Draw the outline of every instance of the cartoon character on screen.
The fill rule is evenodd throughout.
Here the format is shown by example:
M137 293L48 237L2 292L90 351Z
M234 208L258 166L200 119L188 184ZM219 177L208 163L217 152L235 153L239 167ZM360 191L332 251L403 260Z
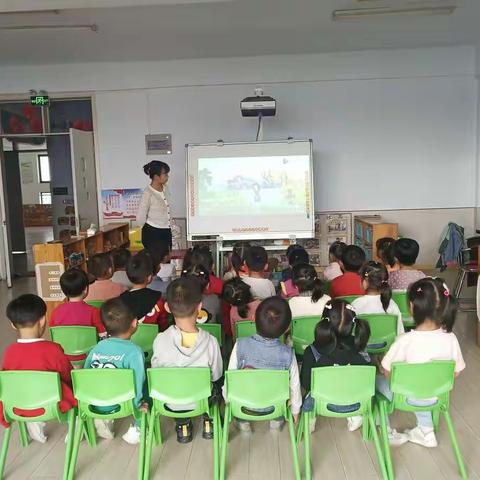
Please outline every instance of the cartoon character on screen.
M261 201L260 188L259 184L258 183L254 183L252 187L253 188L254 196L254 202L256 202L257 203Z

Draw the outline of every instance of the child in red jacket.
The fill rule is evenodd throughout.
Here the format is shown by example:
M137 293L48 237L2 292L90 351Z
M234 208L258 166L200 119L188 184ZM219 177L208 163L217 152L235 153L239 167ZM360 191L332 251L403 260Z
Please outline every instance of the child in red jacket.
M46 327L46 304L41 298L33 294L25 294L11 301L7 307L6 314L18 336L17 342L9 346L4 352L2 370L29 370L59 372L61 381L62 397L58 408L65 413L77 404L72 391L70 374L72 369L70 362L60 345L42 338ZM26 425L31 438L44 444L47 439L44 432L44 422L28 422ZM33 417L42 413L43 409L25 411L18 409L15 413L28 417ZM3 406L0 402L0 421L4 426L9 427L3 415Z

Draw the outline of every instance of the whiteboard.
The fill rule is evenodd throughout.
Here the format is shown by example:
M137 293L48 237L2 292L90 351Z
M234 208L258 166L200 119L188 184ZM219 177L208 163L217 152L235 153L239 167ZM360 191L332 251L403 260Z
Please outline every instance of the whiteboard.
M227 240L238 239L256 239L287 238L294 236L300 238L311 238L314 233L314 209L313 186L312 140L298 140L296 141L222 143L195 145L187 145L187 233L190 240L204 236L217 236Z

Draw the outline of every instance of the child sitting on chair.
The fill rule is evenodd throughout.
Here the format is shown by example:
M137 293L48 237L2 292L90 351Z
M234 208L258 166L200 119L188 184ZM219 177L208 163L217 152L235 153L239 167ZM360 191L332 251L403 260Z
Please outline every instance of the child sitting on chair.
M361 248L355 245L348 245L343 251L340 265L344 273L332 281L330 291L331 298L350 295L364 295L365 291L362 286L361 278L358 273L366 258L365 253Z
M7 306L6 314L18 337L17 342L7 347L4 352L2 370L26 370L58 372L60 376L62 397L59 403L59 408L61 412L65 413L77 405L72 389L71 378L72 365L59 344L43 339L46 326L46 304L41 298L33 294L24 294L11 301ZM45 422L27 422L26 426L29 434L32 439L41 443L45 443L47 439L44 432ZM43 413L43 409L41 409L16 412L20 415L30 417L39 415ZM3 408L0 402L0 421L4 426L9 427L3 416Z
M49 327L64 326L92 326L96 328L99 336L102 337L106 336L105 329L101 321L99 309L87 304L84 300L87 296L89 287L87 274L83 270L76 268L72 268L63 273L60 278L60 284L62 291L67 298L67 301L58 306L53 311L49 323Z
M222 378L223 366L220 348L216 339L206 331L200 329L196 326L198 314L202 306L202 291L200 283L190 275L172 281L167 290L167 300L165 306L175 319L175 325L171 326L164 332L158 334L153 344L153 354L151 362L152 368L163 367L210 367L212 382L217 382ZM182 443L190 443L193 438L193 427L191 419L176 419L177 442ZM203 438L208 439L213 438L213 421L205 415L203 419ZM195 404L190 405L169 405L169 409L180 411L195 409Z
M206 295L215 295L219 296L222 294L223 284L223 280L214 275L213 271L214 263L212 254L208 246L196 246L188 250L183 261L183 270L189 270L194 265L201 265L207 269L209 276L208 285L204 293Z
M275 289L272 282L264 277L264 273L267 267L268 259L266 250L260 246L251 246L245 253L245 268L246 276L242 277L243 281L250 286L253 297L261 300L276 295Z
M102 253L92 256L88 261L88 272L95 277L95 281L89 287L88 294L85 299L87 302L91 300L107 300L118 296L127 289L124 285L112 282L113 270L113 265L111 257L108 253Z
M385 266L388 273L399 270L399 266L396 259L394 255L394 249L395 239L391 237L384 237L377 240L376 243L377 256L380 260Z
M250 337L243 337L238 339L233 348L230 358L228 368L230 370L254 368L259 369L288 370L290 379L290 407L295 423L298 423L299 414L302 402L299 377L298 364L293 349L280 341L280 337L286 333L290 327L292 316L290 309L286 300L278 297L271 297L262 301L256 311L256 334ZM270 429L281 429L284 419L270 420ZM250 422L239 421L238 426L242 431L250 432Z
M419 244L413 239L405 238L401 238L394 242L393 250L394 256L398 260L399 270L391 272L389 276L389 283L392 290L404 290L408 289L409 285L418 280L425 278L425 274L421 271L416 269L415 265L419 252Z
M323 274L326 281L331 281L343 274L340 263L344 249L348 246L343 242L339 241L335 241L330 245L329 250L329 265L325 268Z
M293 269L296 264L303 263L309 263L309 254L302 245L294 244L296 245L291 245L287 248L286 255L289 265L290 266L282 271L282 280L280 284L281 292L282 297L287 299L299 295L299 292L297 288L293 283L292 277L293 275Z
M165 242L156 242L147 249L152 259L154 270L152 280L148 286L149 289L161 292L162 296L165 297L167 288L169 284L175 276L175 265L170 262L170 246Z
M133 370L135 386L135 396L134 403L137 408L145 411L149 410L147 404L142 401L145 378L144 354L141 348L132 342L131 338L137 329L138 322L134 315L120 297L105 301L101 308L101 317L109 337L95 346L90 352L85 362L84 368L110 368L129 369ZM106 439L113 439L113 420L94 419L94 423L99 436ZM140 430L139 423L135 422L122 437L124 441L130 444L138 444L140 440ZM111 407L95 407L100 411L108 412L114 409L115 405Z
M229 259L229 268L227 272L223 275L223 281L226 282L234 278L241 277L245 276L244 266L245 258L245 254L247 250L251 247L250 243L246 241L239 241L234 244L231 255Z
M112 259L114 268L114 272L112 278L112 282L122 285L128 289L132 288L132 283L130 282L126 273L126 266L131 256L131 252L125 248L118 248L112 252Z

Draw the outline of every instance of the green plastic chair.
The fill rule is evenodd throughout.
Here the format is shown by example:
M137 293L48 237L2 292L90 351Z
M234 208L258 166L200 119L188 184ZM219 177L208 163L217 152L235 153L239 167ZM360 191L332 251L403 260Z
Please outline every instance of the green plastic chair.
M380 413L382 437L387 470L390 478L394 479L394 472L387 432L387 415L396 410L400 410L409 412L426 411L432 412L435 432L438 432L439 416L443 414L451 440L453 450L460 474L463 479L468 479L466 468L462 457L449 411L449 395L454 386L455 366L455 361L431 361L433 362L412 364L404 363L393 363L390 380L390 388L393 394L393 398L391 402L382 395L377 394ZM409 404L407 399L424 399L437 397L438 401L434 405L428 406L414 406Z
M97 331L95 327L79 326L60 326L58 327L50 327L51 340L61 345L66 355L74 356L83 355L87 356L90 351L98 342ZM84 359L80 360L71 360L72 365L83 367Z
M68 423L68 433L65 456L63 478L67 479L72 451L75 420L75 408L70 409L67 413L62 413L57 406L62 397L60 377L57 372L31 371L0 371L0 399L3 404L4 417L11 425L5 431L0 458L0 478L4 478L4 470L12 431L14 424L18 424L22 446L28 446L29 439L26 427L26 422L41 422L55 420ZM42 408L44 413L35 417L25 417L15 414L14 409L32 410Z
M137 410L133 402L135 395L134 372L130 369L86 369L72 371L72 379L74 394L78 402L78 416L69 471L68 480L72 480L74 476L76 463L78 456L81 438L83 433L92 437L94 447L96 443L93 419L110 420L132 416L141 420L141 437L139 450L138 471L139 480L143 479L143 471L145 451L146 423L146 414ZM107 407L115 406L114 410L105 414L94 407Z
M397 315L387 314L362 314L357 317L369 322L370 330L370 335L367 346L367 352L371 354L379 354L387 352L397 336L397 327L398 319Z
M291 443L295 480L301 480L299 462L293 417L287 403L289 399L289 371L279 370L247 369L249 370L230 370L225 372L225 395L226 401L220 465L220 479L224 480L225 476L229 433L229 426L234 417L245 421L259 421L272 420L284 417L288 425ZM249 409L264 409L271 408L271 413L260 414L249 413Z
M100 309L105 302L105 300L90 300L85 302L89 305L97 308Z
M307 317L298 317L293 319L291 333L293 343L293 347L297 355L303 355L306 347L313 343L315 327L322 318L318 316L309 316Z
M303 411L298 432L298 443L304 436L305 466L305 479L312 479L309 421L317 416L344 418L359 415L363 416L363 440L373 437L381 472L384 479L389 480L382 450L380 438L377 431L372 403L375 393L375 381L376 369L372 366L348 366L340 366L313 368L311 374L311 396L314 401L314 410L309 412ZM353 406L349 413L340 413L332 411L331 405Z
M153 401L152 407L148 419L148 434L146 442L144 470L144 479L148 480L149 476L152 450L152 446L162 444L160 425L160 417L179 418L188 418L206 414L213 419L213 429L214 437L213 441L214 479L218 480L219 470L219 455L220 449L221 427L218 405L209 405L209 398L212 393L210 368L200 367L170 367L168 368L151 368L147 370L147 374L149 389L149 394ZM165 404L176 405L186 405L196 403L196 408L185 412L174 411L168 408Z
M409 303L406 290L392 290L392 299L398 306L400 310L402 317L403 324L407 328L415 328L415 323L412 317L410 312Z
M256 326L255 321L238 321L240 322L235 322L235 336L237 339L243 337L248 337L256 334Z
M333 282L329 281L324 281L324 292L327 296L328 295L330 294L331 284Z
M137 345L143 350L145 357L145 362L150 362L153 354L153 343L155 339L159 332L159 328L157 324L148 324L143 323L139 324L135 333L131 336L131 341Z
M216 338L220 347L223 345L222 331L222 327L220 324L212 323L205 323L201 324L197 323L197 327L200 329L207 331L208 333Z
M339 296L334 298L338 300L343 300L351 304L353 301L362 296L363 295L347 295L343 296Z

